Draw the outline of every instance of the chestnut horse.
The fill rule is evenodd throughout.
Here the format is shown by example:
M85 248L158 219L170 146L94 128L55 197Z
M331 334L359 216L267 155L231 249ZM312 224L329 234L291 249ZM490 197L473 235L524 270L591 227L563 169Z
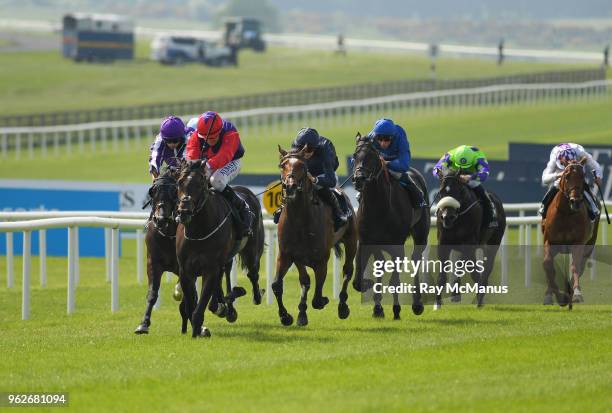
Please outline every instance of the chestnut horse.
M559 185L559 191L551 201L541 227L544 239L544 258L543 265L547 279L547 290L545 294L544 304L552 304L553 293L561 306L569 304L570 310L573 302L583 302L583 297L580 287L579 280L584 270L587 258L592 254L598 233L599 216L592 222L589 217L586 203L584 199L584 192L586 187L584 166L586 162L585 158L579 161L571 161L565 168L561 175ZM570 253L572 258L571 271L571 283L567 279L563 285L567 290L566 294L561 292L555 280L554 257L560 253Z
M347 302L348 296L347 287L353 273L353 261L355 256L357 241L357 235L354 216L350 214L347 224L334 233L331 208L318 199L313 182L304 157L304 149L296 152L286 152L279 145L281 177L283 192L283 202L286 206L281 213L278 225L278 233L279 253L277 258L276 273L272 286L278 305L278 313L282 324L288 326L293 323L293 319L283 304L283 279L291 265L295 264L298 270L301 292L297 325L303 326L308 324L307 311L307 296L310 286L310 279L306 267L314 269L316 283L312 305L314 309L323 309L330 300L323 295L323 288L327 273L327 268L331 250L334 246L338 257L340 254L339 243L344 244L345 254L342 289L339 295L338 314L339 318L344 319L348 317L350 312ZM349 199L343 194L348 206L352 209Z
M403 256L404 245L408 237L412 236L414 244L411 260L419 261L427 245L430 223L430 207L413 208L408 191L403 188L397 179L391 178L385 164L373 144L373 140L358 133L356 137L356 147L354 155L354 167L353 182L355 189L361 192L361 196L357 222L359 234L359 244L357 252L357 270L353 285L356 290L363 292L372 287L370 280L363 280L363 273L370 255L374 255L375 260L383 259L383 252L387 252L394 259ZM427 189L423 176L412 167L409 172L415 182L426 197ZM381 302L381 294L374 293L373 317L384 318L384 312ZM413 297L412 309L414 314L421 315L424 309L418 288ZM401 308L397 294L393 294L394 303L393 307L394 319L399 319ZM394 273L390 282L395 286L399 281L399 275ZM414 285L419 285L419 276L415 275Z

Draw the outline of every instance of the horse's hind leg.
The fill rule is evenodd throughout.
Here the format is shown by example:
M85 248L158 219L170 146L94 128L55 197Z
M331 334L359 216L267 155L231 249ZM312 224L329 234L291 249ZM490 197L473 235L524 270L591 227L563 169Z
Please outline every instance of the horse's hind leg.
M250 251L243 250L240 255L241 260L245 265L247 269L247 276L252 286L253 304L257 305L261 304L262 300L262 296L265 290L260 288L259 284L259 280L260 260L261 256L255 251ZM247 249L249 246L247 243Z
M446 245L440 245L438 248L438 259L442 264L442 268L438 278L438 286L443 292L446 287L447 279L446 273L443 267L449 258L450 254L450 248ZM440 309L442 305L442 294L436 294L435 299L434 308L433 306L434 311Z
M233 304L235 299L231 282L231 271L233 262L231 260L223 271L225 275L227 295L226 298L227 309L226 320L231 323L235 322L238 318L238 314Z
M148 282L149 285L147 297L147 305L143 319L138 327L134 331L135 334L148 334L151 322L150 320L153 307L157 301L160 287L162 274L163 272L159 266L152 263L149 258L147 266Z
M310 278L304 265L296 265L299 273L299 279L301 287L301 291L300 300L298 307L299 312L296 324L299 326L306 326L308 323L307 312L306 314L307 306L307 294L310 287Z
M283 279L292 263L292 261L285 257L284 257L282 253L277 257L276 275L272 285L272 290L277 301L279 318L281 322L284 326L290 326L293 322L293 318L287 311L283 303Z
M382 299L382 294L379 292L373 292L373 299L374 303L372 317L375 318L384 318L384 311L383 307L381 303ZM380 250L374 252L374 259L378 261L384 261L384 256ZM383 278L380 278L380 282L382 283Z

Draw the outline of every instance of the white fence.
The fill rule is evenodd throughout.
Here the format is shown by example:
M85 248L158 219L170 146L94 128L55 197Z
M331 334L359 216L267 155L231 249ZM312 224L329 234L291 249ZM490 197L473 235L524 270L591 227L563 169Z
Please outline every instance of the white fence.
M68 228L67 314L75 312L75 295L79 280L78 227L105 227L106 273L106 279L111 285L111 312L119 310L119 229L137 230L137 280L140 285L143 281L144 248L143 243L143 228L148 214L142 213L98 211L51 211L49 212L0 212L0 225L0 232L6 232L7 288L14 288L13 232L23 232L22 307L22 320L29 319L30 311L31 270L31 232L35 230L39 231L40 285L46 288L46 230L53 228ZM535 211L540 204L534 203L525 204L507 204L503 206L507 212L519 212L520 217L507 217L508 226L519 226L519 244L527 246L532 245L531 236L532 229L540 223L540 218L536 216L524 216L526 211ZM271 220L265 218L264 223L266 234L266 281L267 303L272 305L273 299L271 284L273 279L276 245L276 227ZM337 299L341 284L338 260L333 256L333 297ZM506 248L506 235L504 235L500 256L501 262L502 282L507 279L508 266ZM525 285L531 284L531 259L527 247L525 254ZM607 226L602 219L600 235L602 245L607 245ZM541 231L536 230L537 238L536 245L541 245ZM435 228L435 217L431 217L432 227Z
M270 107L223 113L223 117L233 121L246 139L264 134L291 133L295 128L308 124L326 127L357 125L369 121L382 112L396 116L405 111L429 109L445 106L459 107L505 105L520 103L530 103L546 100L558 101L587 99L596 96L609 98L612 93L608 86L612 85L612 79L579 83L514 84L462 89L412 93L372 98L283 107ZM76 152L80 153L109 149L115 151L128 149L132 143L143 137L150 139L156 134L160 119L98 122L82 124L38 127L10 127L0 128L0 157L7 158L11 155L19 160L25 152L29 158Z

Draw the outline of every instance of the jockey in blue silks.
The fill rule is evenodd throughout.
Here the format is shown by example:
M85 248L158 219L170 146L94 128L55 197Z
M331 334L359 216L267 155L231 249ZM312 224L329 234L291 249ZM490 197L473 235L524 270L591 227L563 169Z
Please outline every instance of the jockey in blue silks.
M414 207L421 208L427 205L422 191L415 183L408 173L410 165L411 155L410 148L406 133L402 127L396 124L390 119L383 118L376 121L372 130L367 136L373 140L373 145L381 155L389 171L390 175L397 179L409 191Z
M150 154L148 162L149 166L149 173L154 181L159 175L162 166L165 162L168 166L177 167L184 157L184 153L188 136L192 133L194 129L186 126L180 118L171 115L165 118L160 125L160 131L150 148Z

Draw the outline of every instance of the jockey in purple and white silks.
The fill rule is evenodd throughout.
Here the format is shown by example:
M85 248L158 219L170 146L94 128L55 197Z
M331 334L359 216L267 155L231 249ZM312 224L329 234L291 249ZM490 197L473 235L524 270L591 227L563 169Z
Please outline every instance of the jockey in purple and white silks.
M564 143L556 146L552 149L548 163L542 174L542 185L550 185L542 201L539 213L544 219L548 206L559 190L559 182L562 174L565 168L570 161L579 161L586 157L585 170L585 177L594 172L594 181L597 185L601 185L602 173L602 168L593 158L581 145L573 143ZM585 185L585 194L589 207L589 215L592 220L600 214L598 203L590 191L588 185Z
M160 131L150 148L149 165L149 171L153 180L159 176L161 168L164 162L169 166L178 167L180 162L184 157L184 152L189 135L195 130L192 128L186 127L181 119L175 116L169 116L162 121L160 127Z

